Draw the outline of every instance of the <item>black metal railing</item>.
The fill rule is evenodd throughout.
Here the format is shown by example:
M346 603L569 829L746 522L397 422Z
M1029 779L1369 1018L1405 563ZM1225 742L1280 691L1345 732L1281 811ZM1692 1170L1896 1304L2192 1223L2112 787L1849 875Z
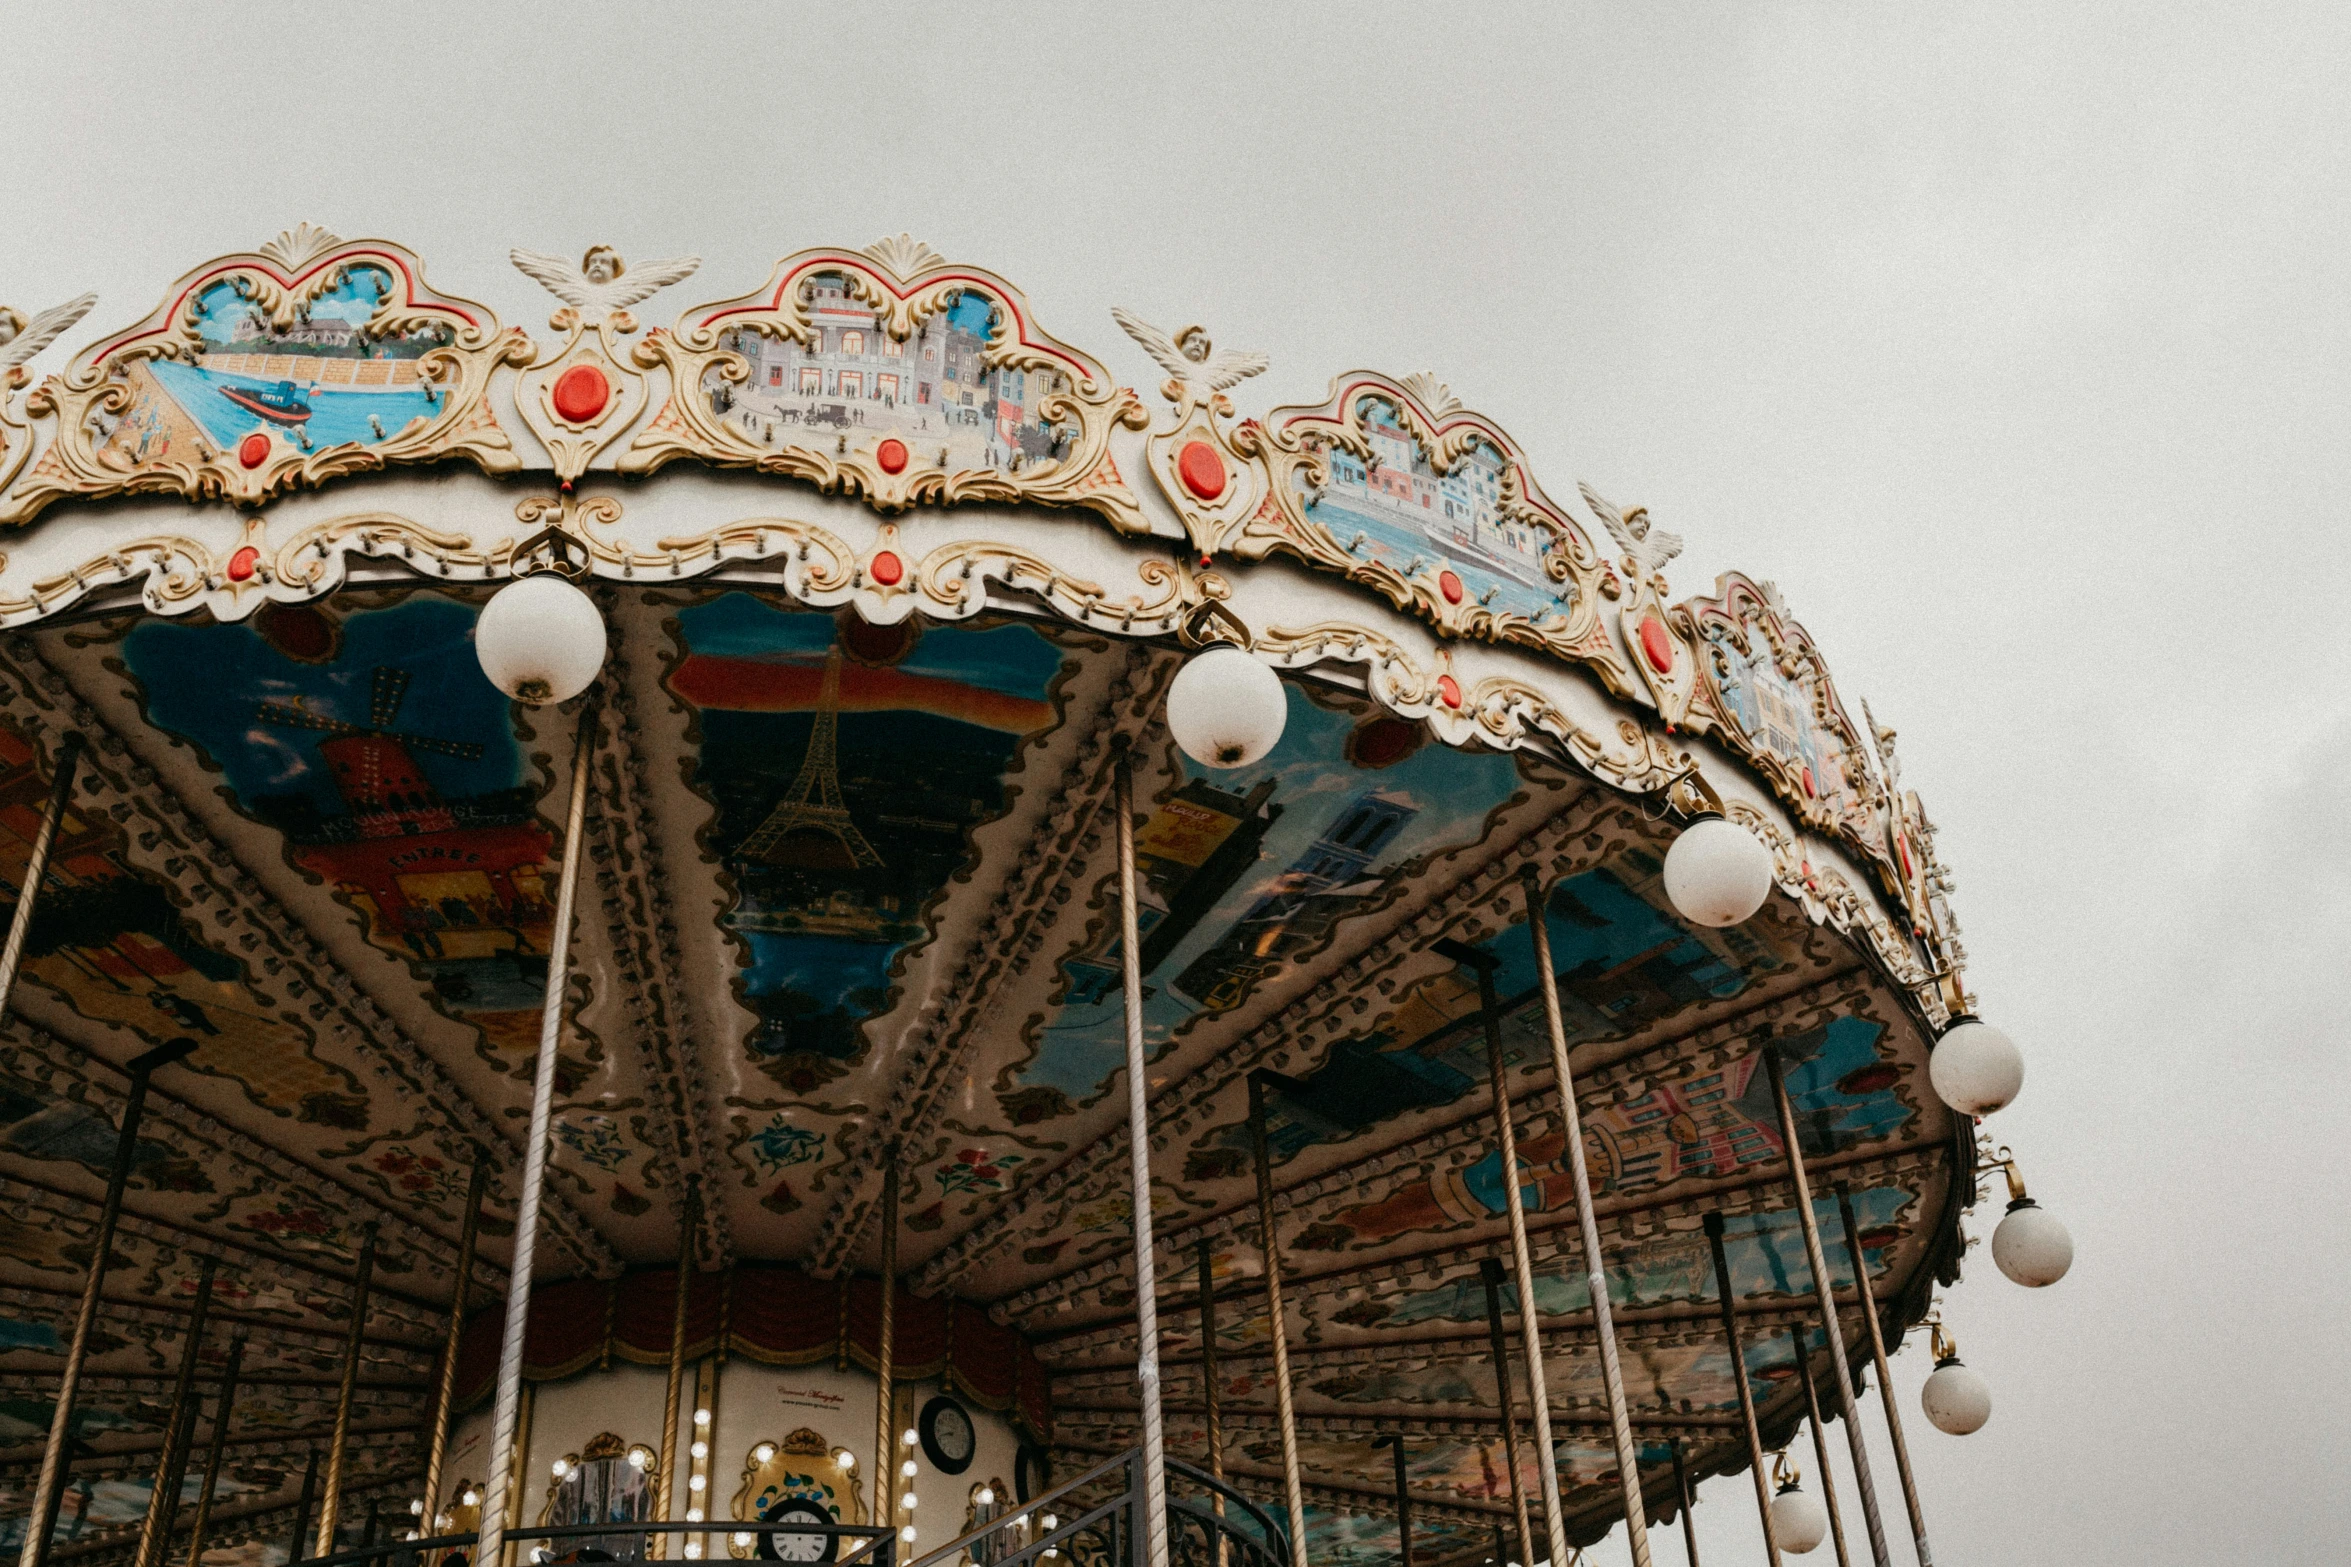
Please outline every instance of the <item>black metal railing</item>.
M1146 1504L1141 1451L1129 1449L1031 1501L1009 1506L981 1526L906 1563L906 1567L947 1567L967 1559L977 1567L1145 1567ZM884 1527L817 1523L796 1517L772 1522L720 1519L678 1524L621 1520L507 1530L521 1564L643 1560L654 1535L700 1537L714 1557L746 1543L757 1558L843 1567L895 1567L906 1554L895 1531ZM1184 1462L1167 1461L1170 1567L1289 1567L1287 1531L1273 1516L1231 1486ZM291 1567L470 1567L479 1535L462 1533L389 1541L299 1560ZM626 1556L605 1547L624 1540L637 1548Z

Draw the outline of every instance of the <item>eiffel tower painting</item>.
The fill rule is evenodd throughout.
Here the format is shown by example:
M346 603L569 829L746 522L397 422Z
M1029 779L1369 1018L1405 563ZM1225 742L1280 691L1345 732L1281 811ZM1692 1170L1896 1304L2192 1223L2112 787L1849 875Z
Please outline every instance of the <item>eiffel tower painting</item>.
M837 772L837 736L842 653L837 645L828 649L817 710L805 756L793 784L757 829L743 843L741 853L746 858L772 864L788 863L782 849L788 837L803 832L833 837L847 855L852 869L879 869L883 863L841 801Z

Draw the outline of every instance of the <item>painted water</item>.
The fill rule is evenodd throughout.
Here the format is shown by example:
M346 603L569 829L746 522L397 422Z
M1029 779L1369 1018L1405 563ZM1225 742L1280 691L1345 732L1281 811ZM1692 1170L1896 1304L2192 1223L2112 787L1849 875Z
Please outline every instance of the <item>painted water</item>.
M382 388L327 388L301 378L247 376L158 360L148 367L179 407L197 422L212 441L226 450L249 432L288 429L254 414L222 394L225 386L251 393L276 392L290 380L295 395L310 406L311 414L303 424L314 449L354 442L369 446L395 435L415 420L436 418L445 404L422 387Z

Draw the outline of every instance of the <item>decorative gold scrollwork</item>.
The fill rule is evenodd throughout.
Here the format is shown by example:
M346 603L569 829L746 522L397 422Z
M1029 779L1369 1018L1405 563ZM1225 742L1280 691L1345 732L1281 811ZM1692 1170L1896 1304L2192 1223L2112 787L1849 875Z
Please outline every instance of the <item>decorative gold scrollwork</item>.
M1026 301L1007 281L981 269L948 265L926 248L902 239L855 252L819 248L786 257L761 291L688 311L672 332L654 331L631 351L636 365L670 371L670 398L620 458L620 471L642 475L681 457L806 479L825 490L861 495L885 513L922 503L1029 502L1090 508L1127 533L1147 533L1147 523L1108 450L1114 426L1142 427L1149 418L1131 390L1117 387L1098 363L1035 327Z
M530 341L518 330L502 330L486 307L430 291L414 253L385 241L340 242L307 227L258 252L223 257L184 276L156 313L84 353L30 396L27 411L57 419L57 434L40 460L0 502L0 524L22 524L60 498L162 493L252 505L290 489L396 463L468 457L488 472L511 472L520 465L485 396L496 367L530 359Z

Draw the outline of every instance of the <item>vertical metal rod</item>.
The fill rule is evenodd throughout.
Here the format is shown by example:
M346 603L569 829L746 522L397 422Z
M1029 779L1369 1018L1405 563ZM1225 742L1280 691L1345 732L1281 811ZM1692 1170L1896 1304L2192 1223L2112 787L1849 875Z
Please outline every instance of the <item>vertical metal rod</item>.
M1682 1440L1678 1436L1672 1439L1671 1447L1674 1478L1681 1511L1687 1558L1689 1567L1700 1567L1700 1552L1692 1513L1693 1497L1687 1474Z
M1740 1410L1756 1498L1771 1567L1781 1567L1781 1557L1771 1515L1772 1492L1748 1377L1725 1249L1723 1215L1709 1211L1702 1220L1708 1238L1717 1288L1719 1309Z
M1609 1410L1631 1552L1636 1567L1650 1567L1646 1504L1642 1489L1638 1451L1631 1430L1603 1254L1592 1200L1580 1115L1547 921L1547 908L1539 871L1530 865L1523 867L1521 877L1558 1097L1560 1102L1574 1201L1583 1247L1596 1336Z
M673 1327L668 1364L654 1516L661 1522L673 1522L674 1480L678 1451L678 1434L688 1318L689 1291L695 1254L695 1238L699 1220L698 1193L690 1176L682 1199L673 1309ZM650 1556L656 1559L667 1557L668 1535L649 1536Z
M1202 1361L1208 1470L1220 1482L1224 1476L1224 1455L1221 1416L1221 1388L1217 1361L1218 1347L1211 1242L1203 1238L1197 1248L1200 1298ZM1222 1496L1214 1497L1218 1513L1222 1513Z
M1550 1562L1561 1565L1571 1559L1559 1484L1530 1248L1526 1231L1513 1116L1503 1063L1499 1010L1492 977L1496 961L1491 955L1454 943L1438 943L1439 948L1477 972L1510 1240L1516 1291L1527 1370ZM1648 1567L1645 1553L1639 1559L1640 1567Z
M50 1536L60 1501L67 1439L75 1413L79 1385L112 1251L152 1071L158 1066L183 1058L197 1046L194 1039L182 1037L141 1055L128 1064L129 1086L83 1293L53 1405L52 1421L34 1493L27 1511L28 1525L20 1557L21 1567L41 1567L46 1560Z
M1270 1334L1274 1354L1277 1415L1281 1444L1292 1567L1306 1567L1304 1510L1288 1349L1279 1248L1275 1228L1269 1145L1263 1099L1263 1079L1253 1074L1249 1081L1249 1114L1253 1143L1260 1236Z
M424 1532L429 1535L437 1532L441 1480L452 1416L459 1350L469 1298L478 1237L480 1207L486 1194L488 1161L478 1148L471 1172L461 1233L449 1322L439 1374L434 1418L430 1434L424 1493Z
M313 1446L309 1451L303 1482L297 1499L295 1517L288 1548L289 1563L304 1561L309 1535L312 1510L315 1503L318 1477L318 1450Z
M200 1259L198 1284L191 1316L183 1332L183 1344L148 1503L134 1557L134 1567L153 1567L164 1553L185 1462L195 1373L208 1320L217 1259L209 1255Z
M1835 1303L1832 1276L1828 1273L1791 1102L1786 1088L1783 1064L1776 1046L1766 1044L1763 1053L1778 1111L1793 1192L1846 1429L1849 1448L1875 1567L1892 1567L1874 1492L1864 1435L1860 1426Z
M193 1521L186 1567L200 1567L212 1507L222 1465L229 1423L236 1396L247 1335L241 1328L232 1337L217 1396L203 1480Z
M1113 762L1120 902L1120 938L1133 1216L1133 1246L1137 1289L1138 1379L1141 1394L1146 1538L1149 1567L1167 1567L1169 1556L1163 1426L1156 1314L1149 1136L1147 1058L1145 1050L1132 769L1129 754L1123 748Z
M569 949L582 854L582 839L592 752L597 726L596 698L592 696L581 712L574 756L556 909L550 937L547 982L509 1278L491 1436L491 1473L484 1491L483 1520L475 1567L502 1567L508 1518L519 1515L519 1479L514 1470L523 1353L557 1063L569 969Z
M1829 1455L1829 1443L1822 1421L1817 1389L1811 1369L1806 1330L1799 1325L1791 1335L1793 1357L1812 1431L1813 1445L1833 1542L1839 1567L1850 1567L1850 1557Z
M1399 1533L1400 1567L1413 1567L1407 1464L1404 1436L1398 1432L1387 1439L1394 1456L1394 1482Z
M1837 1187L1843 1230L1863 1316L1866 1323L1897 1470L1905 1498L1919 1567L1932 1567L1932 1558L1922 1509L1909 1458L1898 1405L1887 1362L1882 1329L1860 1239L1849 1187L1841 1182Z
M86 742L79 733L68 733L60 743L55 760L50 797L30 848L16 905L4 945L0 945L0 1015L4 1015L12 1000L14 986L57 833L70 802L74 780Z
M378 1229L372 1221L365 1227L354 1286L350 1324L344 1348L344 1362L328 1456L324 1493L319 1520L315 1555L332 1554L338 1525L351 1421L363 1346L364 1325L369 1308Z
M535 1397L535 1384L524 1384L520 1395L512 1458L517 1481L512 1489L504 1527L508 1531L520 1528L524 1517ZM482 1567L492 1567L484 1558Z
M1500 1288L1504 1270L1499 1258L1481 1259L1480 1269L1486 1300L1491 1352L1496 1372L1498 1405L1505 1461L1509 1471L1511 1498L1519 1542L1521 1567L1534 1567L1535 1560L1513 1403L1512 1377L1500 1301Z
M877 1397L874 1486L877 1500L886 1503L876 1522L886 1527L896 1527L896 1499L900 1492L895 1421L893 1372L894 1346L894 1294L899 1206L899 1148L894 1142L885 1151L884 1181L881 1202L882 1251L876 1363Z

